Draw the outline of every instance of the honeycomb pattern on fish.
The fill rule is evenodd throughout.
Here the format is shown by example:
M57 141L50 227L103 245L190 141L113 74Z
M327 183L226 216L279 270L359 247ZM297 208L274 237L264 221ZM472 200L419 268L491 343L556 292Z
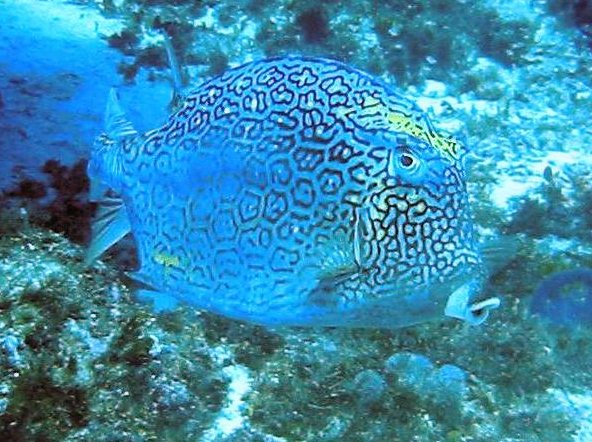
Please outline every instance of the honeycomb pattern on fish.
M291 323L306 323L306 312L299 306L308 305L313 309L344 309L387 296L401 296L437 284L478 266L461 161L463 147L453 139L439 135L416 105L373 77L337 62L297 57L286 57L252 63L229 71L195 89L162 128L146 133L141 142L125 143L124 168L127 178L123 193L140 256L142 277L156 287L230 316L249 317L264 323L279 321L290 323L290 309L301 312ZM340 321L330 314L325 322L330 325Z

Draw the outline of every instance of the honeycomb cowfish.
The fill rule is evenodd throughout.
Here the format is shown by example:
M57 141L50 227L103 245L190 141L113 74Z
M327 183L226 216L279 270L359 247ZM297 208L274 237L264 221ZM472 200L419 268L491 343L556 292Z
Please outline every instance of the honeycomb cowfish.
M464 173L465 146L454 138L438 132L417 105L380 80L335 60L290 56L252 62L230 70L188 92L162 127L140 135L127 119L112 89L105 117L106 131L96 139L87 171L91 179L114 192L100 203L87 256L89 263L130 231L137 245L140 267L132 276L156 293L224 316L270 326L328 326L393 328L449 316L480 324L499 299L477 300L482 282L482 259L474 237Z

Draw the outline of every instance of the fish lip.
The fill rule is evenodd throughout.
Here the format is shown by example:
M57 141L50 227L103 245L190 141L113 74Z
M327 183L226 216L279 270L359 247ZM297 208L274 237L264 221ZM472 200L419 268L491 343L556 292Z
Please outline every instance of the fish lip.
M484 300L471 304L469 307L472 322L473 321L477 321L477 324L483 323L488 317L491 310L498 308L501 304L501 300L497 297L491 297Z
M497 297L491 297L471 304L470 301L477 288L475 283L471 281L454 290L448 298L444 313L447 316L463 320L471 325L477 325L481 324L488 318L490 311L499 307L502 301Z

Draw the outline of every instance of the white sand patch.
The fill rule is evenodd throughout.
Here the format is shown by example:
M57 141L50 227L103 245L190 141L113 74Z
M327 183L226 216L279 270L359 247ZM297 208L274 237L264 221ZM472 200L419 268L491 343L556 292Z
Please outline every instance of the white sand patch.
M588 442L592 441L592 391L587 394L580 394L568 393L562 390L552 389L550 392L575 420L580 423L580 427L574 438L574 442Z
M510 170L512 166L502 161L497 163L497 170L501 172L498 176L498 180L491 193L491 198L494 204L502 209L506 209L511 198L520 197L524 196L537 189L545 180L544 175L546 167L550 167L553 174L558 175L557 179L563 180L563 176L560 172L567 167L577 165L588 164L592 166L592 156L588 155L582 155L579 151L550 151L545 153L540 157L533 161L528 163L526 171L519 174ZM537 195L529 195L534 198Z
M506 175L501 177L491 193L491 199L496 206L505 209L508 205L508 201L512 198L521 196L536 188L541 181L532 177L515 177Z
M109 35L122 29L124 24L119 20L104 18L95 7L86 7L57 0L49 1L45 0L1 0L2 16L12 18L11 22L2 22L9 23L11 27L27 25L27 27L34 26L40 37L58 38L66 36L94 39L101 35Z
M247 406L244 397L251 389L251 380L247 368L241 365L233 365L222 368L222 372L230 380L225 405L220 411L211 428L205 432L201 439L202 442L213 442L221 440L241 428L247 425L247 419L244 412Z

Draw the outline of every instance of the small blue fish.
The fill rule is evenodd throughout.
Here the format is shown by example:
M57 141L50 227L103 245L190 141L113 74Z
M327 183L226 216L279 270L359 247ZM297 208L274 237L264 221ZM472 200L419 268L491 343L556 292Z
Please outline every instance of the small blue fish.
M282 57L249 63L220 75L188 93L163 126L144 134L137 133L125 116L112 90L107 108L106 131L95 142L88 171L91 178L116 192L121 198L104 199L99 209L87 261L91 262L130 230L138 248L140 267L134 277L161 294L226 316L266 325L377 327L399 327L448 315L479 324L499 302L496 298L470 305L480 286L481 258L474 239L463 166L464 147L456 140L438 133L416 105L376 78L333 60L300 57Z

